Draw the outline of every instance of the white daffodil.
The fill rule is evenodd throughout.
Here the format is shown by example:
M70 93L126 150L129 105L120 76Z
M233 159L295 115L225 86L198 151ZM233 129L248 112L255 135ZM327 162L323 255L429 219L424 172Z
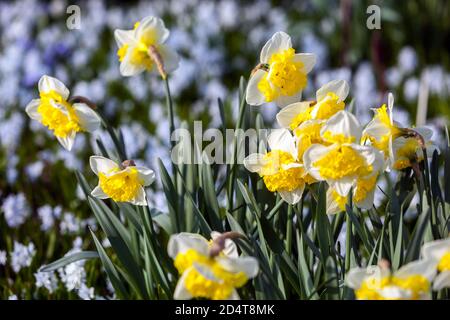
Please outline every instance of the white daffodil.
M246 93L246 100L249 105L261 105L266 102L270 102L274 101L278 106L282 107L300 100L302 91L307 86L307 75L312 69L316 62L316 58L314 54L306 53L295 53L295 49L292 48L292 44L290 36L284 32L277 32L272 37L264 46L260 55L260 63L252 74L249 81Z
M400 170L413 166L413 164L424 160L424 156L422 148L417 137L406 137L402 136L390 141L390 162L393 169ZM411 129L406 129L408 130L417 132L423 139L426 150L427 157L431 157L436 149L439 153L439 149L432 143L431 138L434 132L430 129L425 127L418 127Z
M392 274L389 269L376 266L370 266L366 268L355 268L350 270L347 274L345 280L346 285L354 290L357 300L428 300L432 297L430 291L432 282L436 273L434 265L431 260L418 260L405 265Z
M378 151L370 146L362 146L354 142L361 140L361 128L359 123L355 116L348 112L344 111L339 111L324 124L320 133L322 139L330 145L314 144L309 147L304 154L303 159L303 163L308 173L314 178L319 181L324 181L341 196L345 197L353 186L355 186L358 180L368 177L378 172L380 163L379 158Z
M26 112L30 118L39 122L53 132L53 133L64 148L70 151L73 145L77 133L83 131L92 132L96 130L100 127L101 121L100 117L86 103L72 103L68 102L70 92L64 84L59 80L50 76L44 75L39 80L38 86L40 97L39 99L33 99L26 107Z
M434 261L436 268L439 273L436 277L433 284L433 289L437 291L446 288L450 288L450 238L446 239L438 240L431 242L425 243L422 248L422 257L425 259L430 259Z
M316 94L316 101L311 101L297 102L284 107L276 116L277 120L281 127L288 128L294 130L307 120L326 120L338 112L344 109L345 105L344 101L347 97L349 92L349 84L344 80L334 80L320 87Z
M258 173L262 178L268 190L272 192L278 192L285 201L291 204L295 204L300 200L304 190L306 173L302 164L298 162L298 154L295 139L287 129L276 129L268 136L268 144L270 148L270 152L264 154L258 153L252 154L244 159L244 165L248 171Z
M240 299L236 289L241 287L250 279L255 277L259 272L258 261L253 257L239 257L234 244L227 243L227 240L233 242L228 238L226 234L214 233L213 240L209 241L200 235L188 233L179 233L170 237L168 245L168 254L174 260L174 264L181 276L174 293L174 298L180 300L185 300L195 298L220 299ZM218 250L213 253L212 248L216 246L221 246L218 239L225 240L224 250Z
M393 119L393 112L394 98L391 92L388 96L388 107L384 104L379 108L372 109L374 112L374 117L366 126L363 132L362 142L369 141L371 145L378 149L384 153L385 159L389 159L390 155L390 149L389 147L393 140L399 137L403 134L402 126Z
M179 62L179 58L176 52L170 49L165 43L170 33L160 18L149 16L136 23L133 30L124 30L116 29L114 35L119 48L118 55L120 63L120 71L123 76L134 76L146 70L152 72L158 72L164 77L164 73L169 73L175 70L178 66Z
M129 202L133 204L142 206L147 205L147 202L144 187L149 185L155 180L155 175L152 170L144 167L135 166L133 161L129 160L125 161L121 166L107 158L99 156L90 156L90 166L92 170L99 178L99 182L90 195L103 200L109 198L117 202Z

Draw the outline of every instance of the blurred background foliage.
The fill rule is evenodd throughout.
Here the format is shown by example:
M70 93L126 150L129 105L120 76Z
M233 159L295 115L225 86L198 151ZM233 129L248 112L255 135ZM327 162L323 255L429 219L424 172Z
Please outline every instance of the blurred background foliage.
M331 79L346 79L350 84L357 114L364 124L371 118L370 110L386 101L387 91L393 92L396 99L395 119L406 125L415 124L419 95L426 96L427 122L435 131L435 141L442 142L443 128L448 123L450 88L450 3L444 0L416 1L328 1L320 0L298 1L240 1L236 0L134 1L121 2L96 0L75 2L81 8L81 29L69 30L66 25L68 1L19 1L0 2L0 298L43 298L47 289L36 290L39 285L35 274L39 266L60 257L69 251L87 247L78 236L86 234L88 224L95 230L95 221L73 177L73 169L84 171L91 181L96 180L86 167L88 156L98 152L95 139L100 136L111 149L112 145L105 132L77 137L73 152L66 152L41 125L31 122L24 113L25 105L38 95L37 82L44 73L62 79L73 95L83 95L93 100L112 125L121 130L129 156L150 167L157 168L157 157L169 164L168 122L164 105L164 91L160 79L147 74L127 79L120 76L113 33L115 28L130 29L136 21L147 15L161 16L171 31L169 43L181 56L180 68L169 78L179 120L203 120L203 127L217 127L221 121L216 98L224 99L229 128L233 128L238 110L238 82L241 75L247 76L258 61L261 47L274 32L283 30L291 34L296 51L316 53L318 62L310 77L304 98L313 98L316 89ZM91 262L77 266L69 280L60 275L56 295L48 297L91 298L112 296L102 278L98 262ZM381 16L381 30L369 30L366 26L368 5L379 5ZM159 182L147 193L151 205L161 210L168 210ZM261 112L268 127L273 124L277 108L273 105L262 106ZM83 281L86 291L70 289L71 281ZM28 245L32 242L35 249L22 252L14 242ZM21 267L16 273L12 268L13 260Z

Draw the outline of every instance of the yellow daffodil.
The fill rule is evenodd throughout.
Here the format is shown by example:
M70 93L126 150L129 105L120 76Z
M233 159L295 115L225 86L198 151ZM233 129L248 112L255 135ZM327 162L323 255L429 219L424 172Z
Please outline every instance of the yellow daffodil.
M97 198L102 199L110 198L116 202L129 202L133 204L142 206L147 205L147 202L144 187L149 185L155 180L155 175L152 170L144 167L135 166L133 161L129 160L125 161L121 166L107 158L99 156L90 156L90 166L92 170L99 178L99 182L92 192L91 195Z
M268 138L268 144L271 150L264 154L258 153L252 154L244 159L244 165L248 171L258 173L262 178L268 190L272 192L278 192L283 199L290 204L295 204L300 200L304 190L307 174L302 165L298 160L298 153L295 139L287 129L279 129L272 132Z
M70 92L60 80L49 76L45 75L40 78L38 85L40 97L39 99L33 99L26 107L26 112L31 119L38 121L52 131L58 140L65 149L71 150L77 133L83 131L92 132L100 127L101 121L97 113L84 103L72 103L68 101Z
M374 118L368 123L363 132L363 143L367 140L369 141L371 145L380 150L384 153L386 159L390 157L389 150L389 144L395 139L401 136L403 132L400 124L394 121L393 116L393 111L394 97L390 92L388 98L388 106L384 105L377 109L372 109L374 112Z
M170 33L160 18L149 16L136 23L133 30L121 30L117 29L114 34L119 49L117 53L120 63L120 71L123 76L134 76L146 70L152 72L158 72L165 78L165 73L169 73L173 71L178 67L179 59L177 53L169 48L165 43Z
M344 80L334 80L322 86L316 93L316 101L311 101L297 102L284 107L276 116L277 120L281 127L287 128L294 130L303 123L309 120L326 120L338 112L344 109L345 105L344 101L348 95L349 91L349 84Z
M341 196L345 197L353 186L355 186L359 179L364 179L373 175L380 170L380 156L378 151L370 146L362 146L356 143L360 140L361 134L361 128L359 123L355 116L348 112L344 111L339 111L326 122L321 129L320 133L321 137L328 145L318 144L311 145L306 151L303 156L303 163L308 173L314 178L319 181L324 181Z
M436 268L439 273L436 277L433 284L433 289L437 291L446 288L450 288L450 238L446 239L438 240L431 242L425 243L422 248L422 257L425 259L431 259L435 264Z
M436 273L432 260L420 260L409 263L392 274L388 268L384 268L377 266L371 266L367 268L355 268L350 270L346 276L345 282L348 287L354 289L355 295L358 300L427 300L431 298L431 284Z
M402 170L409 167L412 167L413 164L424 160L424 157L422 147L417 137L405 137L401 136L390 142L390 162L393 169ZM426 150L427 157L432 157L434 150L440 151L430 140L434 132L430 129L425 127L416 127L418 128L408 129L416 132L423 138Z
M261 52L260 59L260 63L252 74L249 81L246 93L246 100L249 105L261 105L266 102L270 102L274 101L278 106L282 107L300 100L302 91L307 86L307 75L311 70L315 64L316 59L315 55L307 53L295 53L295 49L293 49L290 36L283 32L277 32L272 37L264 46Z
M174 298L180 300L185 300L194 298L219 299L240 299L236 289L241 287L250 279L255 277L259 272L258 261L252 257L239 257L233 241L227 238L225 234L215 233L211 242L198 234L184 233L180 233L170 237L168 245L168 254L174 261L175 266L181 276L176 287L174 294ZM220 244L220 240L225 240L225 244ZM219 246L219 250L212 249Z

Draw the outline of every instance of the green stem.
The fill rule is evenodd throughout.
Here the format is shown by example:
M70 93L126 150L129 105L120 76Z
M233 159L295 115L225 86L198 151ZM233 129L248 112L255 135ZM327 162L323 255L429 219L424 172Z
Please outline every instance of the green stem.
M286 250L289 255L291 254L292 244L292 235L293 215L293 210L292 205L289 205L288 208L287 216L286 233Z

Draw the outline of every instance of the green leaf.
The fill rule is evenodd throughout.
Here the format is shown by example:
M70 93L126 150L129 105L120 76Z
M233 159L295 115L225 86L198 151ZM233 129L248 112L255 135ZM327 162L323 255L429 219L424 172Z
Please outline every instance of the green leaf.
M81 260L88 260L96 258L100 258L97 252L93 251L80 251L82 252L77 252L63 257L49 264L42 267L39 271L45 272L49 272L54 271L67 265L74 262Z

